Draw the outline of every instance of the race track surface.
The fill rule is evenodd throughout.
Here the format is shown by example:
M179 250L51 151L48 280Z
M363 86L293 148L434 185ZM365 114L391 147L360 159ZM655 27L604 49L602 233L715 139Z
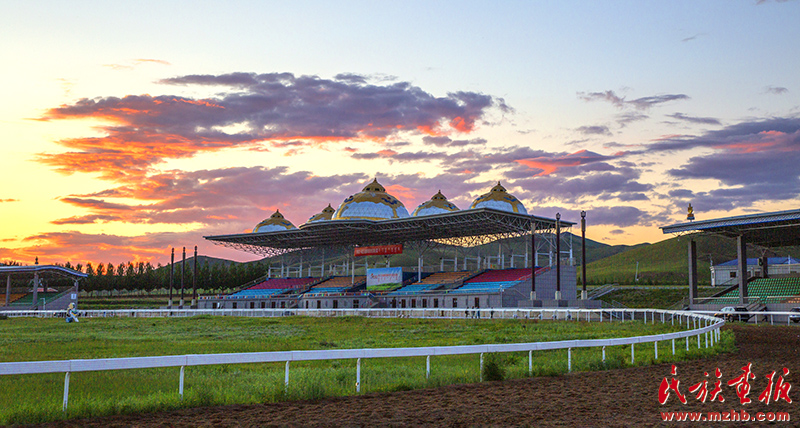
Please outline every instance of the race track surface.
M677 376L670 376L671 364L595 372L584 372L554 377L543 377L453 386L405 392L379 393L314 401L301 401L255 405L239 405L186 409L152 414L126 415L50 423L39 426L48 427L280 427L289 426L340 427L472 427L494 426L577 427L684 426L730 425L730 423L662 422L662 412L713 412L744 411L753 417L762 412L788 412L792 420L788 422L774 422L773 426L800 426L800 327L782 326L725 326L735 332L738 351L704 360L677 363ZM793 387L788 394L793 403L782 400L765 404L757 399L769 382L766 376L773 371L776 384L785 367L791 372L783 379ZM743 374L742 368L749 363L756 378L749 380L751 404L741 404L735 388L726 384ZM688 388L707 379L710 393L716 380L722 381L722 402L698 401ZM680 379L679 391L686 396L687 404L681 404L673 392L664 406L658 402L659 385L665 377ZM734 426L760 425L751 421ZM723 374L719 380L715 375L716 368Z

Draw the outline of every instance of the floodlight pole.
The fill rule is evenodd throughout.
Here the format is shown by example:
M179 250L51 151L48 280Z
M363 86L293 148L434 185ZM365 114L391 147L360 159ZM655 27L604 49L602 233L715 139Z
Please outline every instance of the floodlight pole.
M193 290L192 305L191 303L192 308L197 308L197 264L198 250L196 245L194 248L193 278Z
M586 274L586 250L585 243L586 221L585 219L586 215L586 211L581 211L581 230L582 234L581 239L581 255L582 277L582 288L581 299L583 300L587 299L587 291L586 287L587 283Z
M173 302L173 296L174 274L174 259L175 255L174 252L174 248L172 248L171 253L170 271L169 284L169 293L168 308L171 309Z
M184 278L185 266L186 250L184 246L183 248L182 262L181 269L181 281L180 302L180 308L183 309L184 301Z
M560 256L560 244L561 240L560 235L561 234L560 227L560 220L561 216L559 212L556 215L556 287L555 300L561 300L561 279Z

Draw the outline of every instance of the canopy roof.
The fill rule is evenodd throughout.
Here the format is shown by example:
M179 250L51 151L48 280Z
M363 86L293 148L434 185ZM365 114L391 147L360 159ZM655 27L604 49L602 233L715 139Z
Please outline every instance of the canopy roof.
M72 276L81 278L85 278L89 275L78 271L60 266L54 265L29 265L25 266L0 266L0 275L4 274L23 273L55 273L67 276Z
M493 237L493 240L530 233L534 224L536 231L555 232L556 220L547 218L515 213L489 208L481 208L431 215L384 220L368 220L364 219L336 220L302 224L299 229L272 232L209 236L203 237L218 244L257 254L270 255L298 249L343 246L358 246L396 244L419 241L447 241L464 245L465 241L480 244L487 242L483 237ZM561 227L568 228L576 223L561 220Z
M765 247L779 247L800 245L800 209L730 217L724 218L683 223L660 227L664 233L679 233L698 232L723 235L729 237L743 236L746 242Z

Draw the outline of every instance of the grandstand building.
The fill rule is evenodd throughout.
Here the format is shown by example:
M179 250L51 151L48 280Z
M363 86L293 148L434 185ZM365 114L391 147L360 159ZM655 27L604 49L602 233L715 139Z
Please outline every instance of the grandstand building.
M782 248L800 245L800 209L696 221L692 215L687 222L661 227L662 232L688 236L688 262L689 294L685 307L694 310L717 310L724 306L744 307L749 311L787 311L800 305L800 274L797 268L797 260L792 258L748 258L748 247L777 251ZM724 236L736 239L737 260L712 267L714 281L717 286L731 285L710 297L698 298L697 249L694 236L699 234Z
M575 223L530 215L522 203L499 183L473 201L468 209L459 209L439 191L411 212L375 179L359 192L344 199L336 210L330 205L297 227L277 212L257 225L251 233L204 237L214 243L268 257L271 264L264 277L230 294L200 298L199 308L350 308L387 307L406 308L486 308L543 306L586 307L599 302L577 300L576 277L570 235L561 235ZM416 256L416 266L390 266L388 255ZM437 265L425 264L425 256L434 252L444 254ZM510 240L525 243L524 250L511 248ZM490 243L498 249L489 253L485 246Z

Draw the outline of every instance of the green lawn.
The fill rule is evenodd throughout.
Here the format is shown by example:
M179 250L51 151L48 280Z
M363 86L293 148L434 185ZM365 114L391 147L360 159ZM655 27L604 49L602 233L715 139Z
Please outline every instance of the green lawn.
M61 319L15 318L0 321L0 362L115 357L320 349L334 349L506 343L618 337L669 332L675 328L669 324L615 323L519 320L448 320L346 317L318 318L312 317L260 318L200 316L188 318L82 318L80 323L67 324ZM159 410L200 405L267 402L297 399L316 399L328 396L355 394L356 365L354 360L292 362L289 387L284 389L284 363L189 367L185 368L185 398L178 397L178 368L71 373L69 411L61 413L64 374L0 376L0 424L33 423L70 418ZM363 360L361 370L361 392L394 391L480 381L479 355L435 357L431 359L431 378L425 379L425 357ZM621 367L630 364L630 346L607 348L607 363L600 363L600 349L573 349L573 371ZM528 376L527 353L487 355L487 360L507 378ZM567 371L566 350L534 353L534 375L555 375ZM692 349L687 355L680 346L678 356L667 355L668 343L663 343L659 362L705 356L717 351ZM653 362L653 344L636 345L637 365ZM732 349L732 337L724 333L723 349Z

